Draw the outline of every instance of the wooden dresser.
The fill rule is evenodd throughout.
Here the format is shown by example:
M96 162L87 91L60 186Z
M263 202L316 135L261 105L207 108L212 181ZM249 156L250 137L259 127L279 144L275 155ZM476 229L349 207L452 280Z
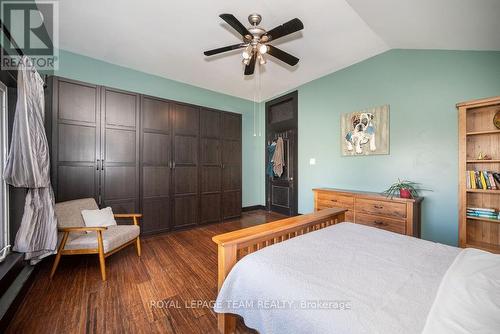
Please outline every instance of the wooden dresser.
M346 213L346 220L351 222L379 228L398 233L416 237L420 237L421 227L421 203L424 198L406 199L396 197L392 198L388 198L383 195L378 193L326 188L313 189L314 195L314 209L316 211L328 208L344 208L348 210Z

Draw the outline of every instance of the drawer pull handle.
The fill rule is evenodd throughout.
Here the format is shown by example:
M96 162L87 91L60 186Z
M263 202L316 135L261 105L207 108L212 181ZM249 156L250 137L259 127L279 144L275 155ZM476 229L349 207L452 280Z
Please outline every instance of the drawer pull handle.
M378 221L374 221L374 224L378 225L382 225L380 226L384 225L384 222Z
M337 200L335 199L331 199L332 202L337 202Z
M379 209L383 209L383 206L379 205L374 205L374 208Z

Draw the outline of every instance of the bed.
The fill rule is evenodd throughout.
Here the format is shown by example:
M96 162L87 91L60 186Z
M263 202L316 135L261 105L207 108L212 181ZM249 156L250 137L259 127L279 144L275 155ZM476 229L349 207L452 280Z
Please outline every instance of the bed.
M436 309L436 297L445 278L461 253L461 249L356 224L343 222L343 210L330 209L309 215L286 219L267 227L256 227L213 238L219 244L219 293L214 309L219 315L219 329L223 334L234 331L234 314L241 316L247 326L263 333L417 333L442 326L441 319L456 315L443 315L443 309L433 310L441 316L433 318L434 323L428 324L431 309ZM500 297L497 290L492 306L483 315L500 310ZM454 303L464 303L474 297L465 295ZM491 325L500 330L500 322ZM497 283L500 288L500 269ZM445 284L451 286L457 282Z

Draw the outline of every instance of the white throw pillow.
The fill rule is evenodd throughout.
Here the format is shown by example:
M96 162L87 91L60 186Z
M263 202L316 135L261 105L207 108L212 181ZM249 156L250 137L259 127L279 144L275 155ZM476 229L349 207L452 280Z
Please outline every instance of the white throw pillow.
M86 227L105 227L117 225L111 207L107 207L100 210L99 209L95 210L82 210L81 213Z

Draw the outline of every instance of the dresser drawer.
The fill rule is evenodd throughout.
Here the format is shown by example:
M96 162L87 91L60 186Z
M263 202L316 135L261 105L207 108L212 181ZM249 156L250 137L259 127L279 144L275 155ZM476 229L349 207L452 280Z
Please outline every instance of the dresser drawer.
M378 228L401 234L406 234L406 225L405 221L399 221L366 214L357 213L355 219L355 223Z
M331 208L332 207L344 208L350 210L354 210L354 198L352 197L329 193L318 193L317 202L318 206Z
M399 218L406 219L406 204L394 202L374 200L365 199L359 198L361 199L356 199L356 212L379 215L387 217Z

